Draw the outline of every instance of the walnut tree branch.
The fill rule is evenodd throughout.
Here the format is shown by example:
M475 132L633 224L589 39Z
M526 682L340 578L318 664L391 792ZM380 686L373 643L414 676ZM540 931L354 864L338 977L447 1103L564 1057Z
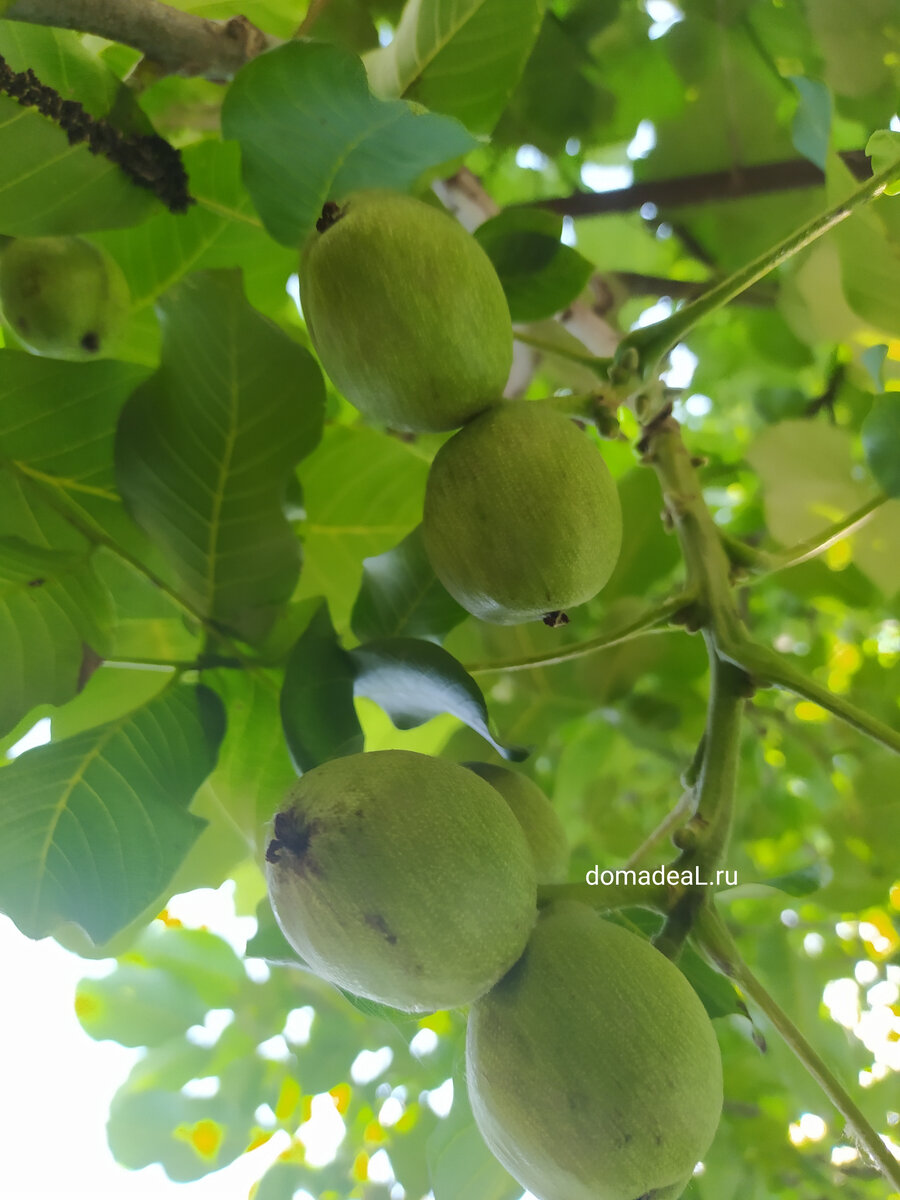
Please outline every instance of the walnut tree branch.
M266 35L241 15L225 20L211 20L183 12L157 0L16 0L5 14L6 19L73 30L96 35L133 47L160 67L163 73L205 77L216 82L227 82L249 59L278 44L279 40Z
M824 185L824 175L817 166L805 159L798 159L739 167L729 170L635 183L629 187L602 192L577 192L568 196L529 201L529 205L575 217L635 211L648 202L665 209L708 202L733 200L748 196ZM872 174L869 161L862 150L843 151L840 156L858 180L864 180Z

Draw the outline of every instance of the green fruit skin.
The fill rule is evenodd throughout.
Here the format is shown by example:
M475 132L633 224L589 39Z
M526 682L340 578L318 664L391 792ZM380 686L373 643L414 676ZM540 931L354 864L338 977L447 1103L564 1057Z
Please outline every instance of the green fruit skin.
M129 313L130 301L128 286L119 265L103 250L80 237L61 236L16 239L0 254L0 303L7 321L25 345L39 355L72 360L90 360L102 355L119 332Z
M303 311L312 342L328 375L344 396L371 420L403 431L441 431L454 429L500 398L512 363L512 327L505 295L491 262L477 242L448 214L414 198L390 191L374 190L351 194L341 205L341 215L332 226L312 235L302 252L299 276Z
M536 887L533 864L524 833L506 803L491 786L458 764L414 752L390 750L357 754L332 760L305 774L289 793L286 810L299 837L296 850L276 842L269 847L267 881L272 908L287 940L315 973L351 992L408 1011L431 1011L467 1004L488 990L521 955L536 917ZM282 837L284 817L276 818L276 840Z
M622 515L616 486L596 445L565 416L536 402L506 401L477 417L441 447L429 470L423 516L424 543L434 571L447 590L469 612L486 621L511 625L574 607L594 597L612 575L621 547Z
M715 1033L701 1001L678 969L650 944L577 902L559 901L542 910L524 955L506 977L470 1009L467 1039L467 1080L474 1117L489 1147L519 1183L541 1200L675 1200L689 1183L694 1168L713 1140L722 1108L722 1063Z
M535 865L538 885L561 883L566 880L569 858L569 849L565 830L557 812L539 787L526 776L500 765L468 761L464 765L492 785L504 798L522 827L531 850Z

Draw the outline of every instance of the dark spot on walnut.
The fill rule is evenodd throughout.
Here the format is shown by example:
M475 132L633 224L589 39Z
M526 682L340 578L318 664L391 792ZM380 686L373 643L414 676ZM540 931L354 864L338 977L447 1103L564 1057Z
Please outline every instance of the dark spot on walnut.
M364 918L367 925L374 929L382 935L389 945L395 945L398 939L388 925L384 917L378 913L365 913Z
M274 838L270 841L266 853L266 860L273 863L281 861L281 852L284 851L292 860L292 865L301 872L315 874L319 873L319 869L310 852L311 843L318 830L318 822L306 822L300 813L289 811L276 814L274 821Z
M100 338L96 331L89 331L83 335L80 341L81 348L85 351L91 353L96 353L100 347Z
M321 210L321 214L316 223L316 230L322 235L335 224L343 215L343 210L335 201L326 201Z

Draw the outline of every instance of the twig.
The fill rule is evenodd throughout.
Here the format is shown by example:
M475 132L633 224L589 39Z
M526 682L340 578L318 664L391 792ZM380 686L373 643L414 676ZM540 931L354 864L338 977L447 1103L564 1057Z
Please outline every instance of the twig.
M870 713L831 691L795 667L780 655L746 638L722 647L722 653L748 673L756 684L774 686L790 691L814 703L894 752L900 754L900 733Z
M583 883L548 884L538 886L538 904L542 906L556 900L575 900L593 907L600 911L608 911L620 908L631 907L647 908L659 912L665 911L666 897L665 888L657 885L624 882L605 886L593 886Z
M16 0L5 14L6 19L91 33L135 48L160 67L163 73L205 77L215 82L228 82L248 60L281 42L267 35L241 15L225 20L210 20L184 12L155 0Z
M684 820L694 801L694 788L685 788L675 805L665 816L656 827L632 853L623 865L623 869L634 868L652 850L665 840Z
M691 604L692 596L688 593L680 593L616 632L566 646L558 650L536 655L524 659L468 664L465 669L472 675L532 669L556 664L574 659L627 642L641 636L673 632L673 626L658 627Z
M900 1188L900 1165L841 1083L800 1031L749 969L721 918L711 907L707 907L698 915L696 933L703 948L720 969L730 978L756 1003L850 1127L855 1137L868 1153L894 1188Z
M765 555L760 551L758 561L763 570L752 577L741 582L741 586L749 586L769 577L774 574L801 564L823 553L841 540L862 528L887 501L886 496L880 493L839 521L786 551L781 555Z
M647 294L666 295L674 299L694 299L705 291L709 286L709 281L681 280L665 276L653 275L624 271L609 272L611 278L627 289L631 295ZM734 301L750 307L770 307L775 301L775 290L763 284L757 284Z
M633 330L620 343L616 356L618 366L633 373L636 378L646 380L657 376L663 359L701 320L729 303L776 268L850 216L867 203L884 192L885 188L900 176L900 159L874 175L844 198L789 234L786 238L707 291L703 296L679 309L659 322Z
M709 898L705 886L725 854L733 821L742 718L748 692L746 675L718 655L714 633L707 631L705 636L710 662L710 694L701 765L694 792L697 798L696 811L683 832L691 836L683 842L684 851L672 867L679 872L686 870L695 871L702 884L687 886L681 894L672 897L664 926L654 939L654 944L668 957L676 959L702 908Z
M547 209L574 217L630 212L649 202L662 209L742 198L748 196L824 185L824 176L820 169L805 158L772 163L736 167L726 170L633 184L629 187L600 193L578 192L568 196L530 201L529 206ZM844 151L839 155L859 180L867 178L871 173L868 159L862 150Z

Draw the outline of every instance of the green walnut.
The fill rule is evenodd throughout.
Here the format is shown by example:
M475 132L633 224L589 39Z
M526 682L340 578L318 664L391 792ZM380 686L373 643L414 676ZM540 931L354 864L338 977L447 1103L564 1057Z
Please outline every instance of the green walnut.
M565 830L555 809L539 787L528 777L503 766L479 762L468 762L464 765L491 784L504 798L522 827L533 856L538 884L551 884L564 882L568 872L569 850Z
M484 620L508 625L542 617L552 624L559 614L592 598L605 585L615 566L621 546L622 520L617 490L596 444L567 417L539 403L506 401L476 417L442 446L429 469L422 526L425 547L434 571L451 595L469 612Z
M474 1117L490 1149L519 1183L541 1200L673 1200L686 1188L695 1166L713 1141L722 1106L722 1066L716 1036L702 1003L679 970L649 943L576 902L558 901L543 909L524 954L504 979L470 1009L467 1036L467 1080Z
M87 360L101 356L119 332L129 313L130 299L128 287L120 267L105 251L82 238L74 236L17 238L0 254L0 303L7 321L24 344L36 354L71 360Z
M496 983L522 953L537 914L535 872L525 835L505 801L488 783L458 764L421 754L390 750L357 754L332 760L305 774L289 793L285 809L274 820L274 838L267 849L267 882L272 908L287 939L313 972L351 992L407 1011L431 1011L470 1003Z
M450 215L415 198L383 189L353 193L340 204L327 203L316 230L303 249L299 273L301 301L310 337L328 375L344 396L371 420L403 431L438 431L455 429L501 397L512 362L512 326L504 292L491 262L477 242Z

